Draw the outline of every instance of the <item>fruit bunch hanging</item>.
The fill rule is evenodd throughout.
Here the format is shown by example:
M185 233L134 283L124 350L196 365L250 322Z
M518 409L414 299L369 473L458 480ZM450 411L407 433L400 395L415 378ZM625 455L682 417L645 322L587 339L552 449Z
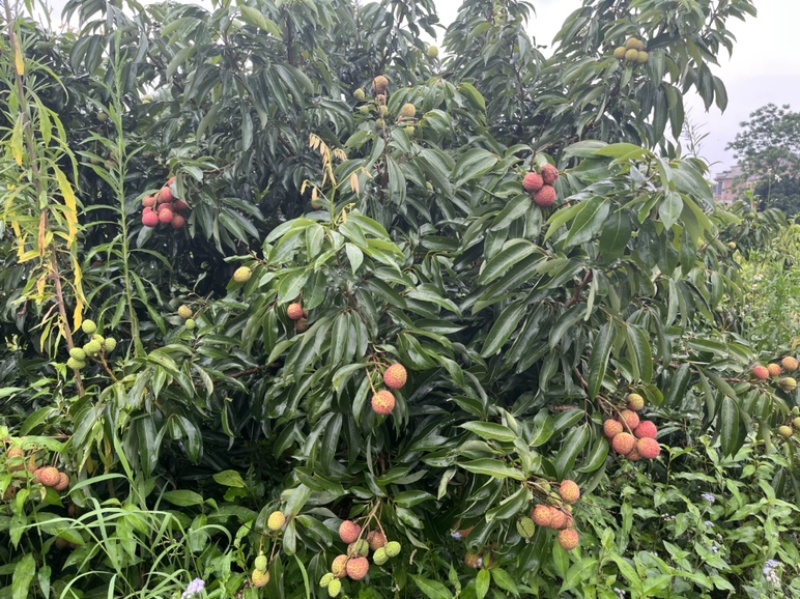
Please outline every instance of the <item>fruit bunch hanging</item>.
M142 201L143 208L142 217L142 223L145 227L152 228L162 225L169 225L174 229L181 229L185 227L186 221L186 214L189 209L188 204L182 200L175 197L173 190L175 183L175 177L171 177L159 191L154 195L145 196Z
M547 208L551 207L556 203L557 197L557 193L554 185L559 177L559 172L557 168L550 164L545 164L537 171L532 171L528 173L523 177L522 186L531 196L535 204L543 208Z

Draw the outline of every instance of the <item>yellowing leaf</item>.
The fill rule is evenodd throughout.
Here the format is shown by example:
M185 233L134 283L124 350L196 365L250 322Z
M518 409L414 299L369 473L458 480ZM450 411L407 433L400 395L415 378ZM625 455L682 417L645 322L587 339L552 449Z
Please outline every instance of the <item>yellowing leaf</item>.
M20 113L16 121L12 134L10 144L12 155L18 166L22 166L23 162L23 113Z
M77 203L75 194L71 185L62 171L56 166L55 173L61 193L64 199L66 209L65 213L68 229L67 248L71 248L76 239L78 231L78 226Z
M19 76L24 76L25 70L22 50L19 42L19 38L15 36L15 64L16 70Z
M47 212L42 212L40 218L38 233L38 250L40 255L44 255L47 245Z
M82 271L77 257L73 255L72 257L74 276L75 299L76 303L73 315L73 330L77 330L81 327L83 320L83 312L86 299L82 287Z

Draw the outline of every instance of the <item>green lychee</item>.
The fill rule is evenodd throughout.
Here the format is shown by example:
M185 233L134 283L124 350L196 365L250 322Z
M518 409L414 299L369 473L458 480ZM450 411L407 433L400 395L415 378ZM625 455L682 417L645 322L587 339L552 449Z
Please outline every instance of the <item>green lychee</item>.
M81 328L84 333L90 335L96 331L97 327L94 321L90 320L85 320L82 324Z
M381 566L385 564L389 559L387 552L385 547L381 547L374 552L373 557L373 561L376 565Z
M402 547L400 543L396 541L391 541L385 546L386 554L391 558L396 557L401 551Z
M790 427L785 425L780 427L779 426L778 431L781 436L785 438L789 438L793 436L793 429Z
M267 556L262 553L260 553L256 558L254 562L254 566L256 570L263 572L267 570L268 562Z
M341 591L342 587L342 582L338 579L333 579L329 584L327 588L328 595L333 598L338 596Z
M366 99L366 94L364 89L360 88L354 92L354 98L359 102L364 102Z
M78 360L74 358L70 357L67 361L67 365L70 369L79 370L85 368L86 364L84 361Z
M328 572L320 579L319 584L322 588L324 588L328 587L331 582L332 582L335 578L333 574L334 573Z
M117 345L117 341L113 338L108 338L104 339L103 347L106 352L109 353L114 351Z
M196 323L194 319L190 318L185 321L185 328L188 330L192 330L196 328Z
M85 361L86 357L86 353L83 349L75 347L70 350L69 353L70 357L76 360L81 361Z
M240 266L234 273L233 278L235 282L240 283L245 283L250 280L252 275L252 271L249 267L245 266Z
M102 344L96 341L92 340L84 345L83 348L84 352L89 356L95 356L102 351Z
M283 528L286 523L286 517L284 513L280 511L274 511L268 516L267 526L269 530L274 532L279 530Z

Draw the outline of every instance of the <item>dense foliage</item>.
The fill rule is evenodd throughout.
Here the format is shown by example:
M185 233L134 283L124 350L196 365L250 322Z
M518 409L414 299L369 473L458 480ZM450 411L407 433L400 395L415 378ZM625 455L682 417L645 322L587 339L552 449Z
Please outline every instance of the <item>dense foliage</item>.
M637 597L797 596L798 470L797 395L790 372L766 381L751 376L752 367L793 353L791 344L768 345L760 315L780 310L765 297L745 316L742 302L750 292L747 265L785 223L775 212L757 214L747 203L725 212L713 204L704 164L665 138L684 129L683 95L690 90L724 108L726 88L708 67L732 41L728 20L755 14L752 1L585 0L557 34L553 55L543 56L525 30L533 8L528 2L465 0L440 49L423 41L442 31L431 0L218 3L210 9L188 4L121 5L95 0L72 0L66 10L80 21L79 31L52 34L6 3L0 52L3 228L0 395L5 453L0 466L2 597L171 596L199 576L208 596L498 597L514 596ZM603 422L633 418L625 409L631 392L645 399L644 418L657 424L660 458L634 462L612 450ZM330 584L332 560L347 550L340 527L347 519L402 545L398 555L383 560L374 547L367 579L356 570ZM522 189L523 175L559 168L553 208ZM529 520L534 505L555 504L580 545ZM149 203L169 205L170 217L147 227ZM614 56L641 43L636 60Z

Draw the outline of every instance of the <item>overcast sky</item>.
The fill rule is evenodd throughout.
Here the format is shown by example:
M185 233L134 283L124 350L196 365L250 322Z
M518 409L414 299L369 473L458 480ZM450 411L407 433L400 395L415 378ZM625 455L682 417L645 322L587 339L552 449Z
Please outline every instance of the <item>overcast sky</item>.
M729 104L724 114L714 107L707 113L698 97L686 97L688 116L707 136L702 145L702 156L709 161L713 172L718 173L733 165L735 161L731 153L725 150L725 146L734 139L740 124L754 110L768 103L793 104L793 110L800 110L800 62L795 44L796 28L800 18L800 0L765 0L757 3L759 16L746 22L732 21L729 25L738 39L731 59L725 53L720 59L720 67L715 69L715 73L722 78L728 90ZM550 44L553 36L570 13L581 5L581 0L532 0L537 14L528 25L538 44ZM460 4L460 0L435 0L442 23L447 25L454 19ZM66 0L49 0L49 4L59 13Z

